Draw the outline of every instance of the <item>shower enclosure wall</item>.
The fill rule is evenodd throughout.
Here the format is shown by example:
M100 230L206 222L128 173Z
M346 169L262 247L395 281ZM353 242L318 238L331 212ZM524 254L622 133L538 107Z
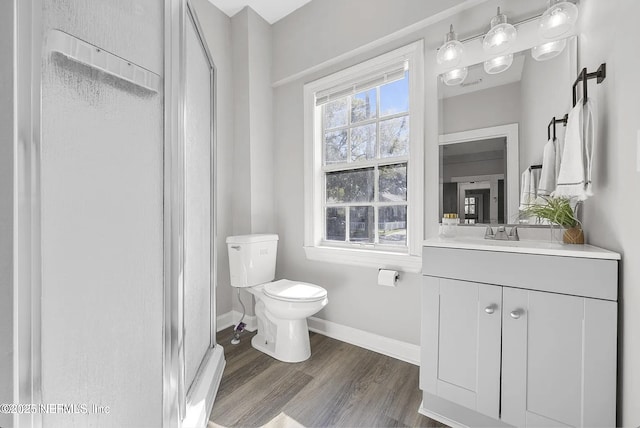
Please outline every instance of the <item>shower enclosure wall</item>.
M12 1L17 39L14 45L15 130L12 145L15 171L12 200L15 205L13 260L13 374L12 403L67 404L62 412L40 407L38 412L15 414L5 426L86 427L156 427L205 426L224 367L223 349L215 343L215 69L191 7L181 0L16 0Z

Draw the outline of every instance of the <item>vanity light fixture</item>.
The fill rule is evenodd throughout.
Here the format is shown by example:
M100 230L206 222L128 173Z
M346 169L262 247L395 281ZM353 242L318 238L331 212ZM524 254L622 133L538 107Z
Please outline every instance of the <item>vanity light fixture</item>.
M484 69L486 73L491 74L497 74L505 71L512 65L513 61L513 54L504 55L492 58L484 62Z
M547 39L557 38L570 32L575 24L578 14L578 9L576 5L568 1L556 0L548 0L548 8L544 13L540 19L538 26L540 36Z
M448 86L455 86L461 84L466 79L468 72L467 67L463 67L448 71L442 74L442 79L444 83Z
M517 38L517 31L515 27L507 22L507 17L500 12L500 7L498 7L496 16L492 18L490 22L491 28L486 34L483 39L483 49L490 54L497 54L505 52Z
M565 48L567 43L566 39L562 39L543 44L532 48L531 51L532 58L538 61L543 61L551 59L559 55Z
M437 55L437 63L447 68L456 66L460 63L464 50L462 43L458 39L456 34L453 29L453 25L450 25L450 31L445 36L444 43L439 49Z

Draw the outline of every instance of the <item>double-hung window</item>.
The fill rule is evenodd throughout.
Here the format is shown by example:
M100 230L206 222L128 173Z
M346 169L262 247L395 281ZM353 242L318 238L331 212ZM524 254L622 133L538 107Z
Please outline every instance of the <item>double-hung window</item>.
M305 85L305 190L306 194L305 221L305 249L309 259L370 266L394 265L410 270L419 268L420 242L422 238L423 149L423 101L422 42L417 42Z

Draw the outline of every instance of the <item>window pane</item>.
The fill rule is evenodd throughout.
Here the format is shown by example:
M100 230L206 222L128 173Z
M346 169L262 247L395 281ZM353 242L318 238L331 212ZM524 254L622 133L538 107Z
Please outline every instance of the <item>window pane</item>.
M387 84L380 87L380 115L382 116L400 113L409 111L409 95L408 72L405 72L405 75L403 79Z
M389 206L379 208L379 221L378 226L379 240L379 244L396 245L406 246L406 234L407 206Z
M367 207L349 207L350 229L350 242L370 243L374 243L375 238L374 225L374 208L369 206Z
M374 168L366 168L353 170L326 173L326 199L328 203L353 202L369 202L373 201L374 193Z
M351 110L351 120L353 124L364 120L371 119L376 117L376 88L371 89L354 95L351 100L352 105Z
M347 130L337 131L327 132L325 135L325 164L333 164L347 161Z
M347 125L347 117L348 108L347 97L328 103L323 106L323 114L324 128L329 129Z
M407 163L390 165L379 167L379 201L390 202L407 200Z
M346 223L345 218L346 208L326 208L326 239L328 240L345 241L346 237Z
M351 160L353 161L371 159L376 157L375 151L376 147L376 123L363 126L355 127L351 129Z
M382 158L389 157L403 156L408 154L409 138L409 117L407 116L400 117L388 120L380 121L380 155Z

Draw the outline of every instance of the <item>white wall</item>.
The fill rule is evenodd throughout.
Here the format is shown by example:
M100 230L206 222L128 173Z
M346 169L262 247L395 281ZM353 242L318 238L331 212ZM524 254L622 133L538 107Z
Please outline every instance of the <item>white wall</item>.
M216 67L216 102L215 111L217 147L215 168L216 176L217 208L216 212L217 246L217 274L216 307L217 314L224 314L232 309L232 290L229 284L229 274L227 248L225 241L226 237L233 234L233 227L235 214L233 210L234 200L238 195L234 187L234 116L235 96L233 84L234 80L234 70L232 66L232 46L231 19L206 0L192 0L192 4L196 12L209 49Z
M13 403L13 280L13 175L14 171L13 162L14 155L13 136L13 83L14 78L13 69L14 65L13 58L14 28L13 24L14 12L14 2L7 1L0 3L0 57L5 58L0 64L0 132L0 403ZM12 426L12 414L0 414L0 426L7 427Z
M619 340L619 357L618 378L619 402L618 423L626 427L640 427L640 310L640 224L634 216L640 211L639 191L640 177L636 162L638 151L637 143L640 126L640 106L637 97L640 92L640 81L637 76L640 69L640 57L637 53L640 34L637 18L640 14L640 2L633 0L615 0L611 1L583 0L581 4L581 31L579 45L579 67L587 67L589 72L595 71L601 63L607 62L607 79L598 86L594 80L589 81L589 94L597 101L598 115L598 134L593 174L595 195L585 203L584 225L589 243L618 251L623 254L620 272Z

